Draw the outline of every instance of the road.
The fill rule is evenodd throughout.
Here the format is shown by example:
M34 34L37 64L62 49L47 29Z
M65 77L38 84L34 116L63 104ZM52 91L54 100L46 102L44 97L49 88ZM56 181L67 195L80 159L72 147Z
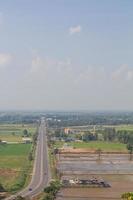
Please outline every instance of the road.
M50 171L49 163L48 158L48 149L47 145L46 128L46 124L44 119L42 119L41 122L39 129L38 137L37 142L35 159L34 164L33 172L31 181L29 185L25 189L20 192L17 193L17 194L10 197L6 198L6 200L10 200L14 199L15 196L20 195L24 197L30 196L28 197L32 198L41 192L48 184L51 178ZM32 190L30 191L29 189L31 188Z

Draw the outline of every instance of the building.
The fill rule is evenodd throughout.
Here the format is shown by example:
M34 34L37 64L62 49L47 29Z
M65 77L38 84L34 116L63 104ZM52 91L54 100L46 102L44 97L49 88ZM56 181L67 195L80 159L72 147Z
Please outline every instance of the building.
M23 143L27 143L25 144L29 143L32 143L32 139L28 137L23 137L22 139Z

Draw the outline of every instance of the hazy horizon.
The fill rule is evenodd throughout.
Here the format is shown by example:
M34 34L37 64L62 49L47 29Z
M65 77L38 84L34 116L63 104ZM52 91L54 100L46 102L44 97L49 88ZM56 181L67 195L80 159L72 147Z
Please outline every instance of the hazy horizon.
M108 1L104 0L53 0L22 0L16 1L5 0L0 2L0 87L0 110L55 110L68 111L72 110L83 111L133 111L133 95L132 91L133 85L133 61L132 56L133 48L132 44L133 40L133 28L132 24L133 18L133 2L129 0Z

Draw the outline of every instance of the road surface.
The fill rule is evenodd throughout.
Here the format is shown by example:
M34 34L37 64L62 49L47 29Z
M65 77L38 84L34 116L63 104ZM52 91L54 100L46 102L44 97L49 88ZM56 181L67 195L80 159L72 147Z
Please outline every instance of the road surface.
M37 142L35 159L34 164L33 173L31 181L27 188L26 188L20 192L17 193L17 194L10 197L6 198L6 200L11 200L15 198L13 197L20 195L24 197L28 196L31 198L35 196L41 192L48 184L51 178L50 174L50 170L48 158L48 149L47 145L46 128L46 124L44 119L42 119L41 122L39 129L38 137Z

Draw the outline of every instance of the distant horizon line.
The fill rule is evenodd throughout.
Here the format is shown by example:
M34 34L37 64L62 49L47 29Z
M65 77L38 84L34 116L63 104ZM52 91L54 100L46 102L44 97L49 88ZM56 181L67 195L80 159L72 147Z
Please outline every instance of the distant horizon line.
M64 113L62 112L69 113L75 113L73 112L78 113L98 113L102 112L103 113L108 113L117 112L124 113L122 112L127 113L125 112L131 113L133 112L133 108L132 110L126 109L104 109L106 110L102 109L94 109L96 110L92 109L72 109L74 110L70 109L0 109L0 113L5 112L33 112L38 113L36 112L47 113L52 113L50 112L57 113Z

